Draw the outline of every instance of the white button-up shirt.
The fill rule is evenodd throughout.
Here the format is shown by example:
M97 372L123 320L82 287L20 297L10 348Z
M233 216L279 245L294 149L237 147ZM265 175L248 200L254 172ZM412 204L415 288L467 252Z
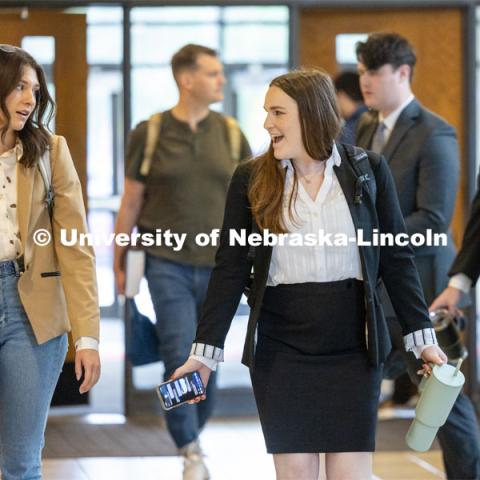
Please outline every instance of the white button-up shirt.
M324 180L314 201L310 196L299 180L298 189L293 211L294 216L291 222L289 214L289 199L294 183L294 169L290 160L282 160L282 166L287 169L285 182L283 216L288 231L292 234L300 234L303 238L310 233L317 235L321 232L334 236L339 233L346 238L352 239L356 237L356 232L346 199L333 169L334 165L339 166L341 162L341 158L335 145L331 157L327 160L324 175ZM295 238L288 235L286 239L285 245L273 247L267 286L286 284L312 282L326 282L354 278L362 280L361 262L358 248L355 242L350 242L346 245L330 245L326 243L312 246L295 246Z
M379 113L379 123L383 122L385 126L384 135L384 144L386 145L392 133L396 123L399 117L403 111L415 98L412 93L399 107L392 112L386 117L384 117Z
M22 153L22 145L18 143L14 148L0 155L0 261L4 261L13 260L21 254L22 248L19 237L18 230L16 207L16 164Z

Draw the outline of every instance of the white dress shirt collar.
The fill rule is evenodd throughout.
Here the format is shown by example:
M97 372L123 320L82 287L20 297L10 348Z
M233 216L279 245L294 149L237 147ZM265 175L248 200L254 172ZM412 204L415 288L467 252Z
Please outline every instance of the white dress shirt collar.
M23 148L20 140L17 140L15 146L11 149L1 154L0 155L0 159L7 165L13 166L14 164L20 160L23 154Z
M380 112L379 115L379 123L382 122L385 124L386 130L385 141L388 139L393 130L398 119L402 112L415 98L414 94L410 94L410 96L395 110L385 117L384 118Z
M333 169L333 166L340 166L341 162L341 157L339 153L335 143L333 145L332 152L331 156L327 160L325 170L329 172ZM284 159L280 161L283 168L287 168L288 171L293 171L293 167L291 159Z

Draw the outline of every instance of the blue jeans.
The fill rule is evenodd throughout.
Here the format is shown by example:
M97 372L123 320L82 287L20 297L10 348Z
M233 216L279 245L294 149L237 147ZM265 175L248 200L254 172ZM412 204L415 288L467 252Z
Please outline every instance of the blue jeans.
M437 437L442 450L445 469L448 480L480 480L480 436L479 427L475 411L469 398L465 394L460 393L444 425L439 429ZM401 328L394 318L388 317L387 320L393 344L403 359L412 382L418 385L421 377L415 373L421 368L423 361L415 359L414 354L405 352Z
M206 267L197 267L178 263L156 257L151 255L147 255L145 276L146 276L157 320L156 327L159 340L160 354L165 366L165 380L169 378L178 367L182 365L188 358L195 335L201 307L205 298L209 280L212 268ZM166 412L166 419L167 427L178 448L180 448L197 439L201 430L212 413L215 393L215 374L211 374L207 389L207 399L194 405L187 404Z
M17 287L18 280L13 262L0 262L0 469L4 480L34 480L41 478L41 453L44 442L44 434L50 402L63 364L67 349L67 335L62 335L38 346L31 327L19 298Z

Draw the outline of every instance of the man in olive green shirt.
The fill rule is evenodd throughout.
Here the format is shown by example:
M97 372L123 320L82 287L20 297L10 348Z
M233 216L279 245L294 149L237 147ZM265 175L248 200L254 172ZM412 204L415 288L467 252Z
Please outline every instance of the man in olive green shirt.
M179 101L172 109L162 113L160 125L149 168L144 169L147 140L148 122L142 122L132 131L126 156L126 173L124 193L115 228L116 233L131 233L136 225L141 233L157 233L163 241L147 249L146 275L156 315L160 352L165 365L165 379L169 378L177 367L187 360L194 339L199 311L205 296L216 250L215 245L198 246L195 235L202 233L208 234L221 227L227 190L231 176L239 161L250 156L250 148L243 134L232 120L209 109L211 104L222 100L225 81L222 66L214 50L197 45L186 45L172 57L172 71L179 90ZM212 412L215 384L209 381L206 401L195 405L185 405L166 412L167 426L177 446L185 457L184 480L203 480L209 477L198 443L198 435ZM124 262L126 247L115 246L114 266L118 292L123 294L125 286ZM238 145L234 146L232 131L238 129Z

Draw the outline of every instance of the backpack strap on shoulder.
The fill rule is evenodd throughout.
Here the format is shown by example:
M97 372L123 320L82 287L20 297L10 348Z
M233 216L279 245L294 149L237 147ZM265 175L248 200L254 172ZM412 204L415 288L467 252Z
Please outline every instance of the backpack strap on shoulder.
M152 114L149 118L147 126L147 133L145 146L144 153L144 157L140 169L140 174L145 177L149 174L151 166L153 155L158 138L160 133L162 120L162 112Z
M363 190L364 184L367 191L371 190L372 198L375 199L376 194L375 179L366 150L356 146L345 144L341 144L343 147L350 165L352 168L356 176L354 200L354 203L358 205L362 203L363 195Z
M241 132L240 127L236 119L230 116L224 116L227 127L228 132L231 155L234 161L237 162L240 160L241 150Z
M52 183L51 154L51 152L55 149L56 145L56 139L53 135L52 140L50 145L41 157L37 164L44 183L45 191L45 202L47 206L50 218L51 220L53 216L54 194Z

